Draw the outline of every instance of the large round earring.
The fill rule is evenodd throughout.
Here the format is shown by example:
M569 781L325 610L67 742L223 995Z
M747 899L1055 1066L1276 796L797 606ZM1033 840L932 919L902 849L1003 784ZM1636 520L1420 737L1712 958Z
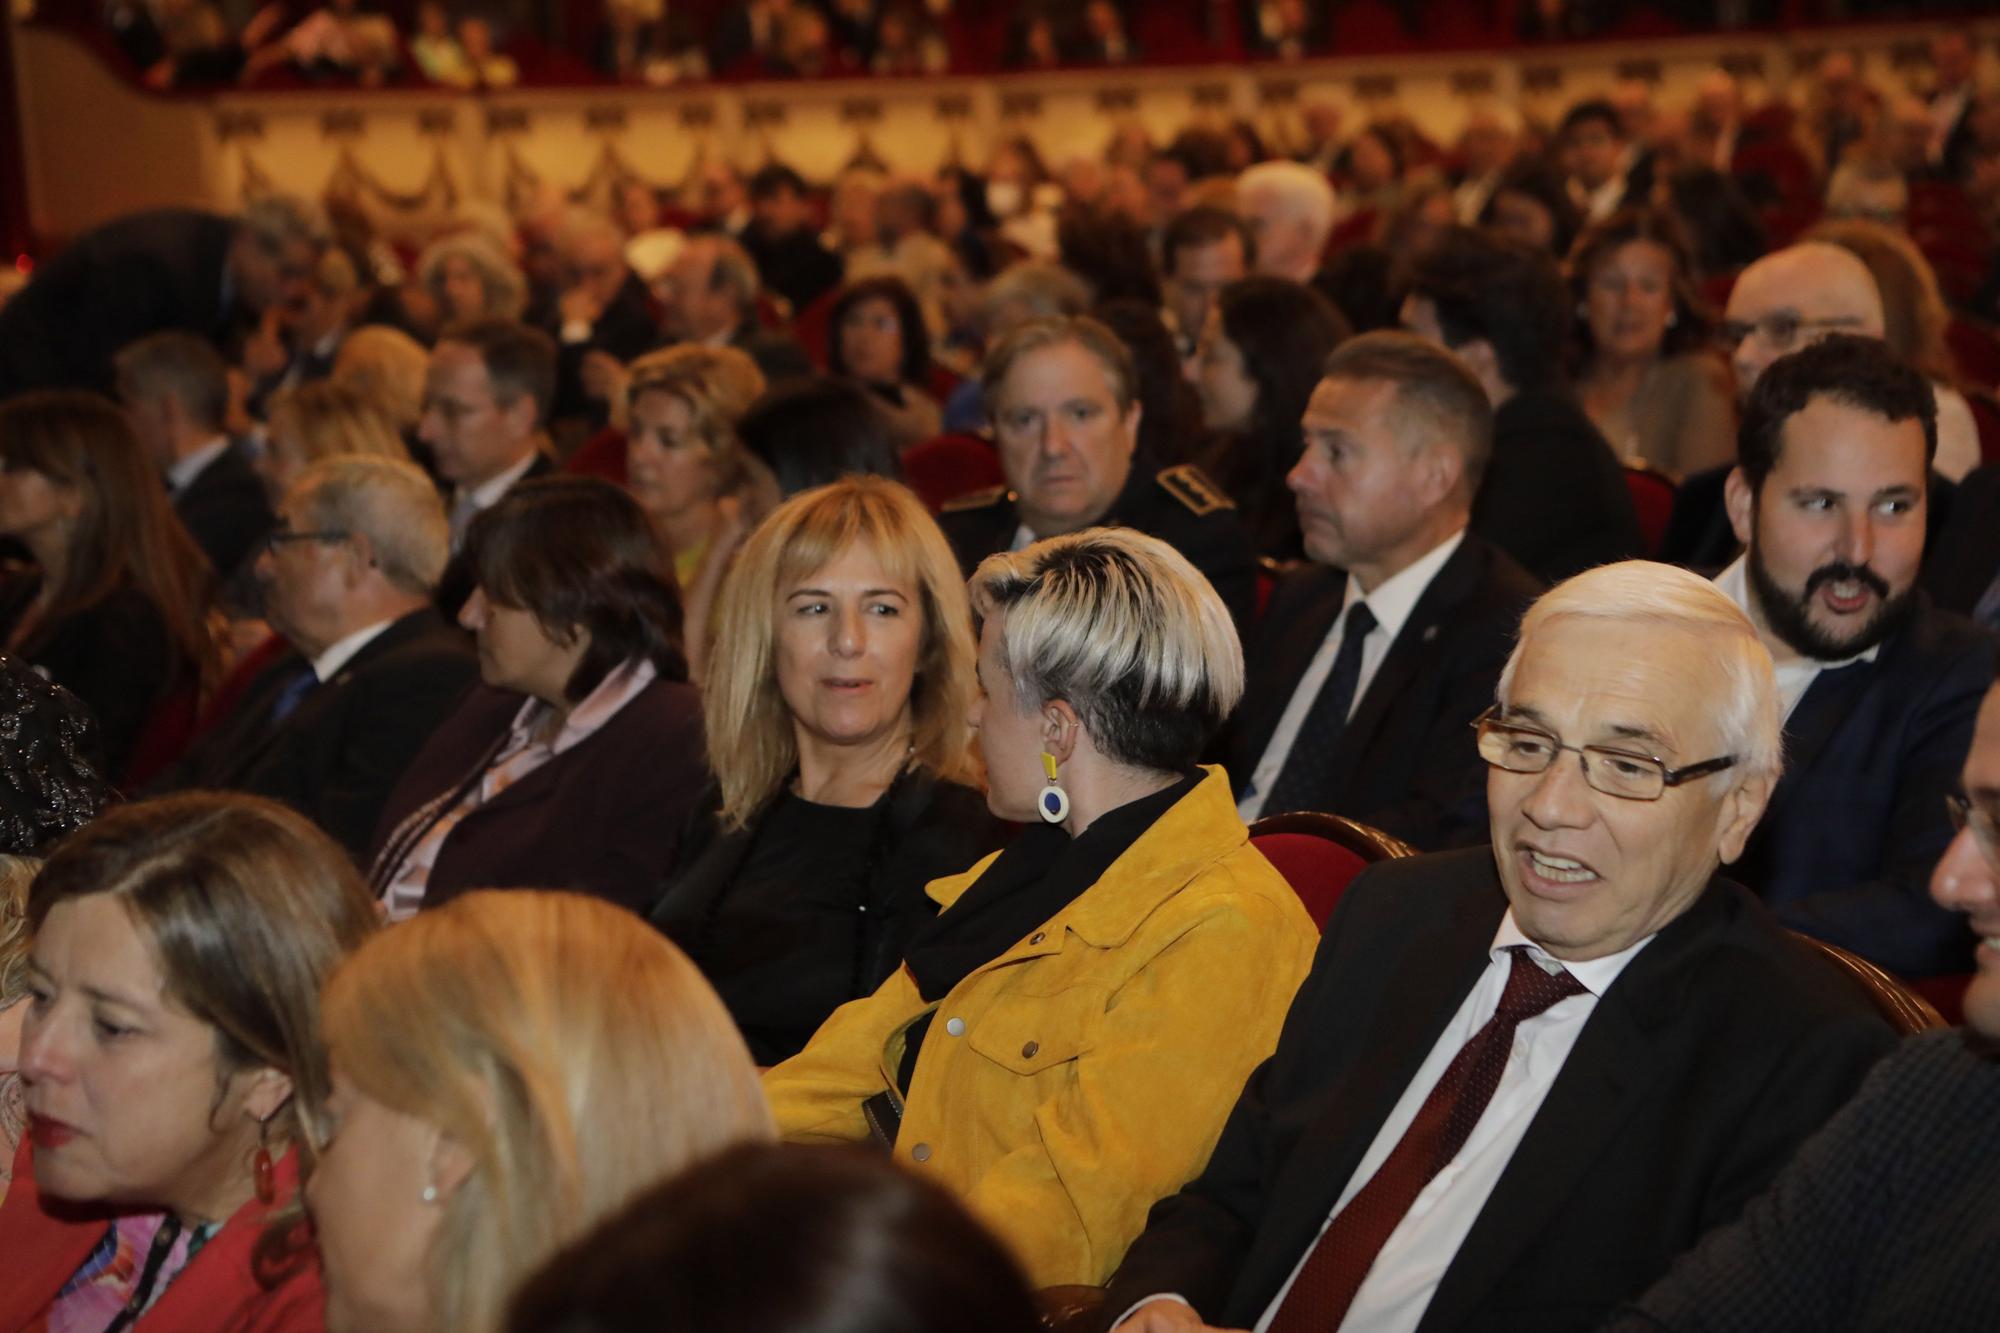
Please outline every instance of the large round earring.
M1044 821L1051 824L1061 824L1067 819L1070 808L1069 798L1065 790L1059 785L1057 759L1045 750L1041 756L1047 780L1047 784L1038 800L1038 812Z

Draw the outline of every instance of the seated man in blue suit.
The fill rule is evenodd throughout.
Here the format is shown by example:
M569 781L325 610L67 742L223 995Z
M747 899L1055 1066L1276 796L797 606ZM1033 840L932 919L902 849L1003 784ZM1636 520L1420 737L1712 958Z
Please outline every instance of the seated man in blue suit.
M1875 339L1836 334L1770 364L1747 395L1739 435L1739 463L1725 486L1730 522L1747 553L1718 576L1717 584L1747 612L1775 663L1785 716L1786 772L1736 871L1790 926L1847 948L1892 971L1915 977L1961 972L1970 968L1970 942L1958 920L1927 897L1928 877L1953 836L1945 804L1969 747L1980 699L1994 677L1994 640L1971 622L1933 607L1915 584L1923 548L1931 461L1936 449L1935 400L1928 382Z

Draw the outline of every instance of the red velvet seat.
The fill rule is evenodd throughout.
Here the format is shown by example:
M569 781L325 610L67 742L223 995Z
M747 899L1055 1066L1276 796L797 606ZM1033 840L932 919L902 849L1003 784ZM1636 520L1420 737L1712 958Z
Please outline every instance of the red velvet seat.
M952 500L1005 482L995 447L977 435L958 433L938 436L910 447L902 455L905 481L935 513Z
M1675 483L1665 475L1647 468L1627 465L1624 469L1626 484L1634 505L1648 558L1658 556L1671 515L1676 491Z
M1249 828L1252 841L1294 889L1317 926L1323 928L1349 885L1370 863L1415 855L1415 849L1386 833L1340 816L1318 811L1299 811L1262 818Z
M589 437L562 465L562 471L574 475L600 477L620 485L626 481L626 438L623 432L614 427L608 426Z
M2000 330L1985 322L1956 314L1947 325L1946 338L1951 353L1963 379L1972 385L1987 391L2000 390Z

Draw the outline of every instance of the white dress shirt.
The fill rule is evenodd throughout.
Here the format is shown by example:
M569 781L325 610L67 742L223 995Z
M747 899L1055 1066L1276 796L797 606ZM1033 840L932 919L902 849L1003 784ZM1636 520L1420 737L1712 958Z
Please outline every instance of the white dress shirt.
M393 624L394 618L382 620L358 630L334 642L312 659L311 665L317 680L322 684L328 681L357 654Z
M177 459L167 467L165 475L169 491L174 497L182 494L198 477L206 469L227 451L231 442L227 435L217 434L198 448Z
M1612 956L1560 964L1521 934L1510 910L1503 916L1489 950L1489 964L1439 1036L1329 1211L1320 1232L1374 1176L1413 1124L1426 1099L1460 1051L1495 1014L1512 966L1510 950L1518 945L1547 970L1565 969L1586 989L1519 1023L1498 1086L1462 1148L1425 1186L1386 1241L1354 1297L1341 1327L1373 1333L1412 1333L1539 1110L1600 998L1653 935ZM1265 1333L1314 1248L1309 1245L1255 1326L1254 1333ZM1152 1301L1185 1299L1167 1292L1135 1304L1120 1320Z
M455 552L462 544L466 527L476 515L499 501L532 468L539 451L532 448L520 461L483 483L469 489L463 487L455 488L450 512L450 545Z
M1789 653L1784 660L1774 660L1774 674L1782 705L1781 722L1789 720L1790 715L1822 671L1842 667L1863 661L1875 661L1881 645L1877 643L1858 655L1838 661L1824 661ZM1747 556L1740 557L1714 578L1713 583L1752 618L1753 624L1759 623L1758 613L1752 609L1746 569Z
M1351 573L1348 577L1342 609L1302 675L1238 802L1239 815L1247 824L1261 816L1264 801L1285 766L1307 716L1334 665L1349 610L1356 601L1365 601L1377 622L1363 642L1359 676L1347 716L1351 717L1367 692L1386 655L1433 579L1463 542L1463 528L1364 596Z

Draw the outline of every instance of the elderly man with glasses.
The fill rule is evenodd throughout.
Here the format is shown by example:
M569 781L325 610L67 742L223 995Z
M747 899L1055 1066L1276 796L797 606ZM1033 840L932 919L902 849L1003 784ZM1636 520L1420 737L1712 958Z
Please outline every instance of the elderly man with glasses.
M1357 879L1338 909L1272 1058L1251 1077L1202 1176L1156 1207L1113 1282L1107 1306L1123 1329L1436 1330L1476 1327L1588 1328L1657 1279L1705 1230L1735 1218L1894 1042L1862 993L1718 872L1743 849L1780 771L1778 696L1770 660L1745 615L1708 582L1667 566L1629 561L1578 574L1533 605L1498 685L1498 703L1465 739L1488 763L1492 847L1382 863Z
M2000 893L2000 689L1987 693L1962 778L1964 794L1949 798L1958 832L1931 879L1930 893L1982 947L1964 1008L1967 1027L1913 1037L1874 1071L1854 1100L1815 1135L1739 1221L1712 1234L1613 1326L1614 1333L1694 1332L1817 1333L1840 1329L1990 1329L2000 1326L1994 1198L2000 1191Z

